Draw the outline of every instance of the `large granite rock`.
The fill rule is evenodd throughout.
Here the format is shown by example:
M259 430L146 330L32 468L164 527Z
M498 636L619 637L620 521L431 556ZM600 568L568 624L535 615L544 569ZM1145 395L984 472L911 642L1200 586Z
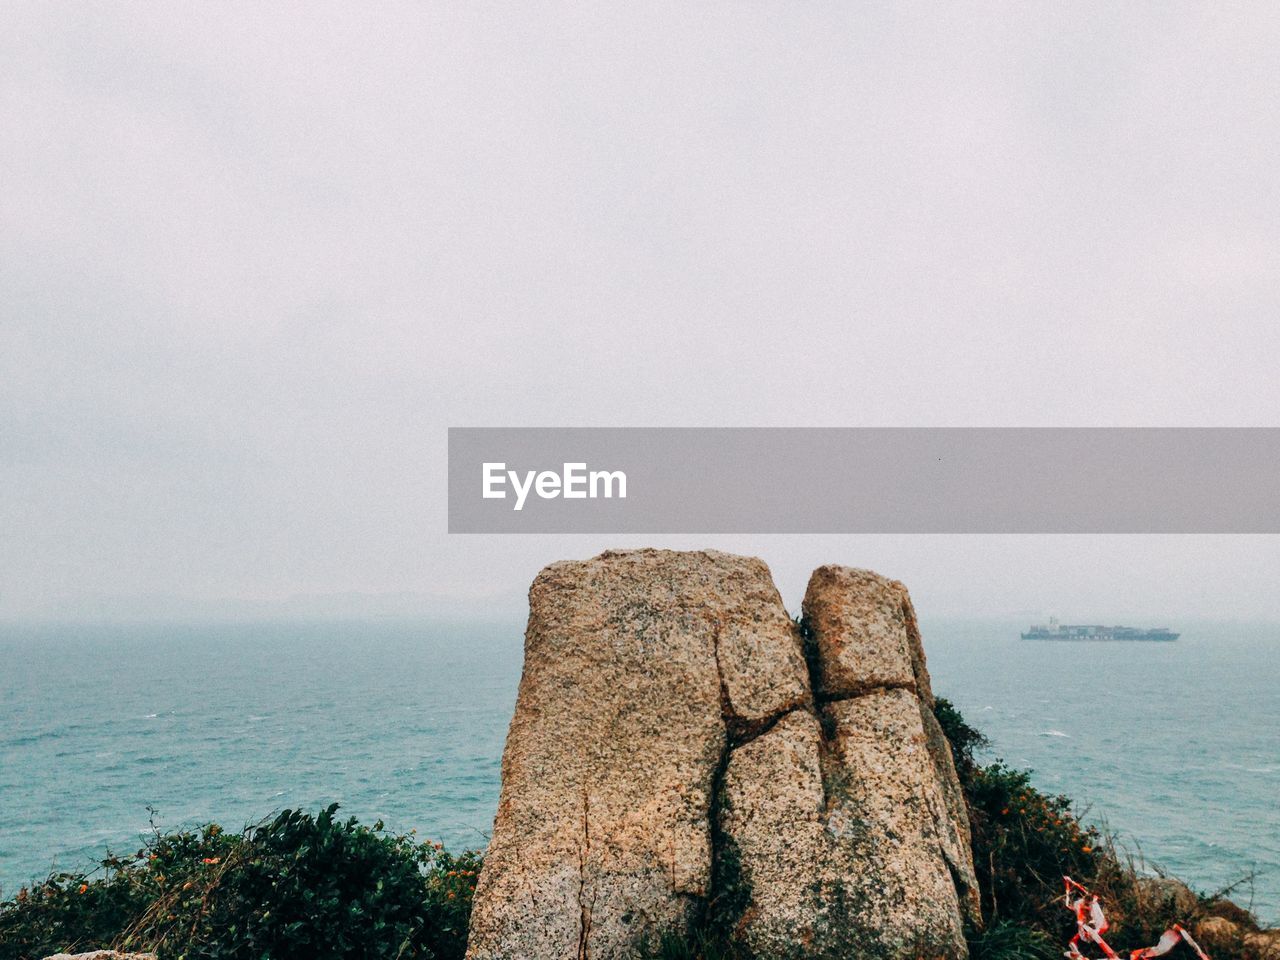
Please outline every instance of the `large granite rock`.
M859 933L864 955L909 958L949 958L965 956L960 898L946 858L945 802L928 749L918 701L910 689L889 687L825 705L822 710L832 732L833 749L828 775L830 800L827 821L841 894L850 909L832 920Z
M814 573L804 603L817 698L812 712L794 712L767 734L733 752L728 765L721 822L748 896L736 925L736 933L760 956L899 958L954 958L966 955L962 920L979 918L966 812L947 742L933 715L933 700L915 618L904 587L870 572L825 566Z
M965 917L975 924L981 924L980 893L973 865L970 825L950 746L934 713L934 699L916 614L905 586L870 571L827 564L813 571L804 601L804 612L816 652L814 687L820 702L845 699L879 689L904 689L912 692L918 705L935 782L945 810L937 812L936 827L946 864L953 875Z
M829 924L828 896L831 877L831 838L827 831L828 800L824 783L822 734L815 716L809 711L794 711L783 718L771 730L733 750L727 765L718 811L718 902L724 907L717 919L761 956L805 956L802 946L820 941Z
M503 761L503 785L494 830L474 901L468 956L477 960L630 957L641 940L689 928L709 899L712 864L712 797L731 731L751 731L809 699L801 644L763 562L714 552L686 553L647 550L604 554L590 561L556 563L543 570L531 588L524 670Z
M475 899L469 953L471 959L632 957L642 941L712 923L762 957L815 958L856 956L862 960L952 960L965 956L962 917L976 906L968 827L948 744L937 725L915 616L903 586L867 572L826 566L815 573L804 603L812 638L808 656L761 561L722 554L635 551L547 567L531 587L525 668L503 763L503 786L497 820Z
M913 694L920 714L929 759L933 766L933 780L941 796L943 809L936 811L936 827L944 858L954 878L966 918L979 925L981 921L979 890L973 865L971 835L967 810L949 743L934 713L935 702L916 614L905 585L866 570L830 565L818 568L811 577L804 601L804 613L817 650L815 687L820 701L832 702L879 689L904 689Z

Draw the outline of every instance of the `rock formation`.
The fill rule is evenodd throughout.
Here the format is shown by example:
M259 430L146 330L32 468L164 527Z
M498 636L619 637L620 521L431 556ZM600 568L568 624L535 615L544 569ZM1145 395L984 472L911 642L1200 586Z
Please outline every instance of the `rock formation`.
M980 920L967 817L948 745L933 714L933 700L915 619L905 587L869 572L827 565L814 572L804 602L814 693L813 712L799 715L730 755L721 819L751 893L736 932L760 956L790 956L803 944L801 955L922 958L964 956L963 918Z
M712 869L712 801L730 728L748 730L808 700L802 651L764 563L719 553L605 553L591 561L555 563L542 571L531 588L524 671L503 760L503 786L494 830L474 902L468 954L474 958L628 957L640 940L692 924L709 897Z
M1199 911L1200 907L1198 898L1194 891L1178 880L1167 877L1138 877L1133 885L1138 910L1143 913L1173 917L1184 922Z
M473 960L633 958L644 943L712 924L762 957L963 958L962 917L977 908L966 819L948 745L937 725L914 614L903 586L863 571L828 566L816 571L805 599L806 635L792 623L762 561L712 552L644 551L606 553L590 561L556 563L543 570L531 588L524 672L504 755L502 797L473 907L468 956Z
M1207 906L1207 914L1200 917L1194 924L1194 934L1201 947L1214 956L1238 957L1242 960L1280 960L1280 929L1261 929L1250 913L1228 900L1220 899ZM1178 890L1178 895L1181 900L1183 895Z

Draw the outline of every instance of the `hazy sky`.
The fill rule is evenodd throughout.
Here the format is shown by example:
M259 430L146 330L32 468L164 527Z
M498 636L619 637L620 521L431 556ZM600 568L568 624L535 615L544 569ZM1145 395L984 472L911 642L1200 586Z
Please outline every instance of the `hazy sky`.
M622 538L446 536L445 427L460 425L1280 425L1280 176L1280 13L1274 4L857 4L794 2L721 4L7 4L0 53L0 616L112 616L365 610L498 611L515 609L531 575L548 560L592 554ZM793 606L811 566L828 560L871 566L908 581L924 614L1058 611L1068 617L1280 617L1278 537L703 537L662 543L709 544L765 556Z

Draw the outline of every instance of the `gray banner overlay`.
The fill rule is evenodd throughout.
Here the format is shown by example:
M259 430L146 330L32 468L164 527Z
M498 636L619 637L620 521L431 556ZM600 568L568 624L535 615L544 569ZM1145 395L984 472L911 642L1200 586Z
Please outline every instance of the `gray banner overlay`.
M455 533L1280 533L1280 428L449 428L448 531Z

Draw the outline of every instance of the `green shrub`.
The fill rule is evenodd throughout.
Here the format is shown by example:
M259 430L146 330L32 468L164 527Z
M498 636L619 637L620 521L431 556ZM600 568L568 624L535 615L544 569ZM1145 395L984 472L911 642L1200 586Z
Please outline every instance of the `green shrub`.
M978 765L973 752L987 740L966 722L949 701L939 698L934 711L952 746L957 771L970 813L975 866L981 892L984 919L989 926L1005 921L1032 925L1041 930L1059 930L1068 916L1061 904L1063 874L1092 887L1102 874L1109 851L1098 829L1082 824L1071 810L1071 801L1065 796L1045 796L1031 785L1029 772L1011 769L999 761L986 766Z
M978 767L974 751L988 745L988 740L981 732L968 724L960 713L949 700L940 697L935 700L934 713L950 744L956 769L962 785L967 784Z
M197 832L157 833L134 857L103 860L99 876L59 874L0 905L0 960L25 960L64 950L109 947L155 950L162 960L313 960L318 956L367 960L402 957L447 960L463 957L471 898L480 863L478 854L450 855L438 845L386 832L380 822L371 827L335 818L336 803L316 815L290 810L232 836L212 824Z
M965 791L969 802L976 872L984 895L984 917L990 922L1001 920L1036 923L1048 930L1060 926L1065 912L1061 904L1063 875L1069 875L1091 888L1096 887L1105 845L1096 827L1082 825L1071 812L1069 798L1045 796L1031 786L1029 772L1013 770L998 762L975 770Z

